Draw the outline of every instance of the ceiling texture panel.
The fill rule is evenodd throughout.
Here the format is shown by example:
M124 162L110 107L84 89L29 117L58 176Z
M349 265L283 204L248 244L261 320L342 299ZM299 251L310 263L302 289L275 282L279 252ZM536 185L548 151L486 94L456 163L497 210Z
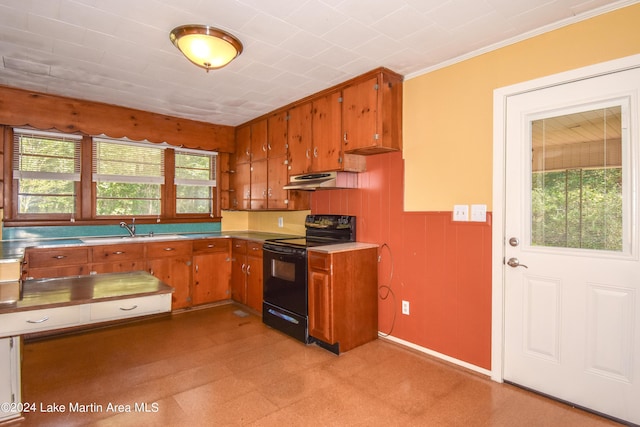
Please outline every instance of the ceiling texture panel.
M112 104L205 122L235 126L319 91L381 66L404 75L415 75L554 27L625 6L638 1L586 0L303 0L296 2L285 0L0 0L0 85ZM239 38L245 47L243 53L226 67L208 72L193 65L169 41L169 31L183 24L205 24L227 31Z

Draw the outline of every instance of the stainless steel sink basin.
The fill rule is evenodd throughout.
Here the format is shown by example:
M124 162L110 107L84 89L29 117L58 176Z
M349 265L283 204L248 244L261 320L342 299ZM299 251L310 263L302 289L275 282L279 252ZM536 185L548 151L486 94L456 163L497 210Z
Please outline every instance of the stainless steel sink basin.
M119 236L80 238L83 243L92 244L103 244L126 243L131 243L151 241L162 241L182 239L185 236L174 234L158 234L154 235L142 235L133 237L129 236Z

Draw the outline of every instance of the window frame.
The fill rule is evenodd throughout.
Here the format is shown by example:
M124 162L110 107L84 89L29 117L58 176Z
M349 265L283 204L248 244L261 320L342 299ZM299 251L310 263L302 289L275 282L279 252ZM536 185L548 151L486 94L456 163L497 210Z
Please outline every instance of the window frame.
M98 216L96 212L96 187L93 181L93 138L117 140L119 138L110 138L103 135L95 136L81 135L80 152L80 181L76 183L76 210L74 214L27 214L18 215L18 183L13 176L13 149L14 127L4 126L2 146L4 150L3 169L2 177L4 181L2 186L4 215L3 222L6 227L25 226L68 225L90 225L111 224L119 220L130 220L133 215ZM140 223L162 223L183 222L187 219L191 222L220 222L220 191L218 185L220 181L220 170L216 168L216 185L213 189L211 202L212 210L211 214L176 214L176 188L174 183L175 173L175 150L182 147L175 147L166 143L156 145L164 147L165 159L165 183L161 186L160 215L135 215L136 221ZM54 132L62 137L76 134L61 132ZM205 153L219 154L215 151L201 150L193 150ZM25 127L15 128L27 131L38 130ZM139 142L130 141L134 144Z
M219 193L218 186L220 173L219 172L219 161L217 152L211 152L211 154L204 150L197 150L181 148L177 148L173 150L173 182L174 194L173 198L174 202L173 206L175 215L178 218L185 218L200 217L206 214L190 213L178 213L177 210L178 199L177 194L178 185L189 185L177 183L181 180L175 176L176 167L176 163L175 159L177 154L182 153L200 155L209 155L213 158L214 164L214 176L211 187L212 187L210 196L211 210L206 216L210 218L219 215L220 210L219 209L218 197Z

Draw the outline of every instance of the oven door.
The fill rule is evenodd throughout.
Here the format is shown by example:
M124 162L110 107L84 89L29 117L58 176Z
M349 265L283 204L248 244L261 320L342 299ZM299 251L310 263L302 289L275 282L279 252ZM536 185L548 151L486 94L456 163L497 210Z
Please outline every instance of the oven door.
M264 302L297 314L306 317L308 312L307 303L307 266L306 249L266 244L263 247L263 276Z

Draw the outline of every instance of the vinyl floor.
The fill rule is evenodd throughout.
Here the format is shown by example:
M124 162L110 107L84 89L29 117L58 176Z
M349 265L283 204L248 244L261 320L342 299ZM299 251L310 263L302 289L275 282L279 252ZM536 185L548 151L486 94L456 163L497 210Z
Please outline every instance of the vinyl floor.
M305 345L266 327L256 315L237 316L240 306L229 304L71 335L28 342L23 345L22 397L33 411L25 413L24 420L10 425L39 426L422 426L614 426L614 422L507 384L500 384L478 374L380 339L337 356L314 345Z

